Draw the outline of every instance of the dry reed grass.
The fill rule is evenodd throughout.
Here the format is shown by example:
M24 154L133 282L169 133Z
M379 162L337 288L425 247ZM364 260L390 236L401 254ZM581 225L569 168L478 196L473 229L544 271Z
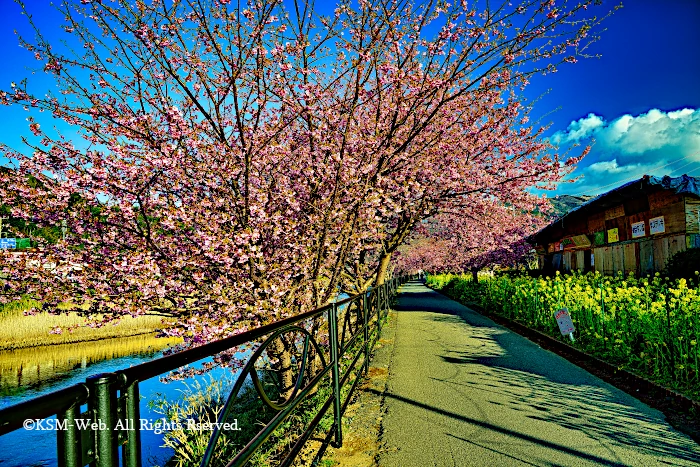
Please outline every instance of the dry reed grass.
M85 317L73 312L54 314L41 311L31 315L25 315L25 311L35 308L41 308L40 303L30 299L25 299L7 304L0 308L0 350L5 350L37 346L92 341L117 337L125 337L156 332L166 326L162 316L147 315L134 318L129 316L100 327L87 327ZM64 304L58 308L68 309L71 304ZM53 330L60 328L61 333L49 333Z

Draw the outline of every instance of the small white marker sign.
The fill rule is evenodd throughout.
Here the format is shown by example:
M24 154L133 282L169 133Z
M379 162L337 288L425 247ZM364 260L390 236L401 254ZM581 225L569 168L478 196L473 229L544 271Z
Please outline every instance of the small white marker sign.
M664 216L659 216L649 220L650 230L650 234L665 233L665 225Z
M568 335L573 342L574 340L573 333L575 330L571 317L568 310L566 308L562 308L555 313L555 318L558 324L560 331L562 335Z
M643 237L646 235L645 228L645 223L646 222L642 221L641 222L637 222L632 224L632 238L638 238Z

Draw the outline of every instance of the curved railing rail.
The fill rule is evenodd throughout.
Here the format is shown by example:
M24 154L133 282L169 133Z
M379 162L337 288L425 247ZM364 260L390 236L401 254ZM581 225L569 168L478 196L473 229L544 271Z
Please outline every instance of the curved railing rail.
M277 414L229 461L228 466L241 466L247 463L271 435L310 394L317 390L321 381L330 373L332 393L325 401L316 415L280 461L281 466L290 466L330 408L333 405L333 424L325 439L336 447L342 445L343 438L341 418L363 373L367 374L371 352L381 332L382 321L389 309L390 298L407 278L395 278L366 293L359 294L329 305L224 339L163 357L120 371L92 376L82 383L0 410L0 436L21 428L26 419L42 419L56 415L58 466L77 467L89 464L98 467L116 467L120 464L130 467L141 466L141 435L139 429L118 430L114 427L140 427L139 382L170 372L194 362L264 338L240 371L219 417L218 427L227 420L249 376L261 401ZM296 378L290 393L282 400L270 397L260 379L256 364L284 335L297 351L293 353L292 363L296 371ZM212 434L200 466L209 466L222 433L217 427ZM344 400L340 393L354 372L356 376ZM305 322L312 322L314 333L303 327ZM91 420L86 424L76 424L75 419ZM80 411L87 403L87 411ZM356 370L362 357L362 366Z

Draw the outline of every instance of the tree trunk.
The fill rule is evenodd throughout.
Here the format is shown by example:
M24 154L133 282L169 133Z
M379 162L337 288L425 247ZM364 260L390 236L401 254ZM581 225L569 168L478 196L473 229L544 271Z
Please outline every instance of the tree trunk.
M283 403L291 397L294 387L294 370L292 360L291 344L287 343L283 336L280 336L273 341L268 349L272 350L271 354L277 359L277 363L273 366L278 374L279 380L279 392L278 403Z
M302 383L302 387L308 384L319 372L323 370L321 358L320 357L311 343L310 343L305 377L305 381ZM316 341L318 342L320 335L320 330L324 320L320 317L315 317L310 332ZM310 395L315 394L318 390L318 385L311 390Z
M382 285L386 280L387 273L391 258L392 253L383 253L379 261L375 283L375 287Z
M478 269L472 269L472 279L474 283L478 283Z

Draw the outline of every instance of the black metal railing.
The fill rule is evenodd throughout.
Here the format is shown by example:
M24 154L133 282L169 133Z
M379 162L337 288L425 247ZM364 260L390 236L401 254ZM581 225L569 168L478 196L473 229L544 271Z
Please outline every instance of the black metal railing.
M333 422L323 447L329 443L337 447L342 445L342 417L356 387L369 368L370 355L381 332L382 321L389 309L391 298L406 278L394 278L366 293L356 295L326 306L227 338L153 360L112 373L104 373L87 378L85 382L0 410L0 436L21 428L26 419L43 419L56 415L58 466L73 467L91 465L98 467L116 467L120 464L130 467L141 466L141 442L139 396L139 382L171 372L199 360L248 344L264 340L246 360L217 419L223 424L241 395L246 378L250 378L260 400L276 413L271 420L228 462L229 466L244 466L272 434L308 396L318 389L320 382L330 374L332 393L323 403L318 412L279 461L282 466L290 466L332 405L333 409ZM290 393L282 400L269 395L256 367L263 354L270 351L271 346L287 335L297 336L292 341L299 343L302 350L294 353L293 363L297 375ZM208 466L212 461L222 431L216 423L200 466ZM340 390L347 385L354 373L355 378L343 401ZM78 425L77 419L89 421ZM313 362L316 368L310 372ZM128 429L116 429L117 425ZM362 366L357 367L362 357Z

